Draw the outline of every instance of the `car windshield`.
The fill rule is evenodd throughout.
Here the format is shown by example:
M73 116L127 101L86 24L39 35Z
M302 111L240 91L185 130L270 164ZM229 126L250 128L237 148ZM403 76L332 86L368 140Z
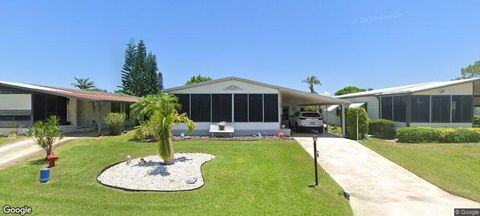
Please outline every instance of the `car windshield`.
M303 113L302 116L305 117L315 117L316 118L321 117L319 113L314 112L310 112L308 113Z

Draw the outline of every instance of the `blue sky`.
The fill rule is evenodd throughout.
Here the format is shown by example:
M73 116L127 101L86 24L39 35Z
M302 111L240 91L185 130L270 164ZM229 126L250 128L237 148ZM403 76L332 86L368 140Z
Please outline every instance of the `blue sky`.
M120 73L125 45L130 38L145 40L148 48L157 55L159 69L163 72L165 87L181 86L191 76L199 73L216 78L235 76L303 90L309 90L300 81L309 75L317 75L324 84L316 89L320 92L327 91L331 93L347 85L354 85L366 88L376 88L434 80L448 80L458 76L460 68L480 59L480 2L476 0L448 1L344 1L340 0L330 1L313 0L309 1L201 1L57 1L53 0L11 1L0 1L0 80L26 82L68 87L73 81L73 76L92 78L101 89L115 90L120 83Z

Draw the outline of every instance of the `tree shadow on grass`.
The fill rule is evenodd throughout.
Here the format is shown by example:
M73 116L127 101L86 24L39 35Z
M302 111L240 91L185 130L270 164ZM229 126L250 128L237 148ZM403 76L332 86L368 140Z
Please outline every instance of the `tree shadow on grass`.
M33 160L28 163L31 165L40 165L47 164L47 161L44 159L36 159L38 160Z

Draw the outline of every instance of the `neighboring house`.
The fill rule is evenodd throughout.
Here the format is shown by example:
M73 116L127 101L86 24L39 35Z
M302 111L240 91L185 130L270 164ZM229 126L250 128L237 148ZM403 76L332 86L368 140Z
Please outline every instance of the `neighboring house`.
M472 127L473 121L473 115L480 113L478 106L480 106L480 78L467 79L438 82L431 82L387 88L343 95L336 97L348 100L352 102L351 106L363 106L367 111L369 118L375 119L380 118L393 120L397 127ZM329 119L335 119L334 123L338 124L339 117L336 113L336 107L331 106L327 108Z
M95 130L101 131L102 127L105 127L104 118L108 112L118 112L129 113L129 105L134 102L138 101L137 97L121 95L95 91L85 91L63 88L51 87L32 84L8 82L0 81L0 134L7 134L18 129L24 131L33 125L34 121L44 120L50 116L55 115L59 117L62 131L69 132Z
M289 135L290 131L287 127L288 116L295 107L306 105L331 105L336 104L341 105L349 102L345 100L306 92L235 77L228 77L221 79L208 81L200 83L173 88L165 89L165 92L173 94L178 97L182 106L181 112L187 114L192 120L196 122L197 127L195 131L195 135L208 135L210 125L225 121L235 129L235 135L251 135L261 133L271 135L281 131ZM185 125L181 124L174 127L174 134L186 133L186 129Z

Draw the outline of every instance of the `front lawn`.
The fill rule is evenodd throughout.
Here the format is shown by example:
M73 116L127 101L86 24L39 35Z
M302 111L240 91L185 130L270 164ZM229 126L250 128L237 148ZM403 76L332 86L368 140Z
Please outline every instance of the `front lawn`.
M24 138L24 137L0 137L0 145L13 142Z
M445 190L453 194L477 201L480 201L480 143L470 144L462 144L458 143L454 144L410 144L396 143L374 138L369 138L369 140L360 142L364 145L407 169L419 176Z
M99 140L92 139L75 141L57 148L56 152L60 159L51 174L52 178L48 184L38 184L39 169L45 166L32 161L0 171L0 204L15 206L31 206L35 214L88 215L243 215L352 215L349 203L340 195L342 190L324 171L320 170L320 186L315 189L307 186L314 181L312 159L295 141L214 141L204 140L175 142L176 152L202 152L214 154L216 158L204 165L202 169L205 177L206 185L198 190L187 192L127 192L106 187L96 183L96 178L102 168L118 161L125 160L127 155L137 157L156 154L155 144L128 142L125 134L118 137L105 137Z

